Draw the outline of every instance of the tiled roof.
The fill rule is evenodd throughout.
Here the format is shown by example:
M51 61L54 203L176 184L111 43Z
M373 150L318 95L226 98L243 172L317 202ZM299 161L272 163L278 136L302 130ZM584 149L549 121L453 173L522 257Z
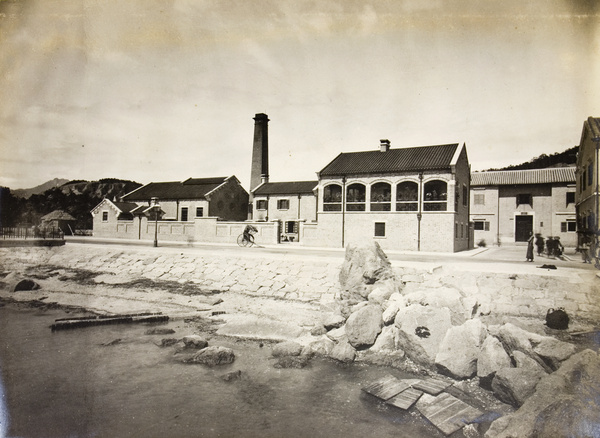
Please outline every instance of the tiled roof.
M550 168L542 169L520 170L495 171L475 172L471 173L471 186L519 185L526 184L563 183L573 183L576 181L575 174L575 167L562 167L560 168Z
M113 202L113 203L121 212L125 213L129 213L136 209L138 206L137 204L129 202Z
M590 129L592 135L590 136L594 139L600 139L600 118L590 117L588 117L587 122L588 125Z
M314 188L318 185L318 181L295 181L291 182L278 182L266 183L258 187L253 193L256 195L282 195L305 194L311 194Z
M191 178L182 182L153 182L145 185L122 197L124 201L149 201L152 197L156 197L160 200L204 199L206 194L213 190L222 184L228 178L222 177L217 178Z
M56 210L42 217L41 219L45 221L57 220L61 220L74 221L76 220L73 216L68 213L61 210Z
M458 143L445 145L427 146L393 149L383 152L378 150L348 153L341 153L320 172L320 176L339 176L353 174L394 173L398 172L428 170L439 170L449 168L453 157L458 147Z

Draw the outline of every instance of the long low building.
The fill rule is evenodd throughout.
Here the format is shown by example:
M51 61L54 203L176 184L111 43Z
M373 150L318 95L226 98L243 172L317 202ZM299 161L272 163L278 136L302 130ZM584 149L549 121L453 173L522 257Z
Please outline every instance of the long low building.
M473 172L471 176L471 206L470 217L474 227L475 244L485 243L498 245L507 243L526 242L531 234L539 233L545 238L552 236L559 237L564 246L575 247L577 243L575 201L576 188L575 167L561 167L541 169Z

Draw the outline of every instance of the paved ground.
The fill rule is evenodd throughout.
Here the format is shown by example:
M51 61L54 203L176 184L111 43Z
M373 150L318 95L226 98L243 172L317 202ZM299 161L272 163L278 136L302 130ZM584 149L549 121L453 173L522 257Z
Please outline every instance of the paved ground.
M519 244L497 247L476 248L472 250L450 254L444 253L406 251L385 251L391 261L437 263L468 263L507 264L537 267L546 264L554 264L557 268L566 267L589 270L595 270L593 265L582 263L581 255L572 248L566 248L564 256L560 259L536 255L533 264L525 261L526 246ZM331 257L343 259L345 251L343 248L322 248L304 247L297 244L289 244L271 245L241 249L238 245L195 243L191 246L183 242L158 242L162 252L165 250L199 252L212 252L235 255L244 254L269 254L291 256L295 255L313 257ZM89 237L66 237L67 244L98 244L130 247L134 246L143 247L152 247L153 242L147 241L116 239L101 239Z

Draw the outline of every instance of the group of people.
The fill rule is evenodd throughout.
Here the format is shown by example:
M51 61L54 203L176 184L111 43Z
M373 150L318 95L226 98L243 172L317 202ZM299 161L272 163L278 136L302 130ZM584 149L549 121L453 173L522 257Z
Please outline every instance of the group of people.
M545 252L548 257L554 258L561 257L564 251L564 247L560 241L559 236L549 236L546 240L541 234L537 233L535 235L531 233L528 243L526 257L527 262L533 262L534 258L534 246L536 247L538 256L541 256Z

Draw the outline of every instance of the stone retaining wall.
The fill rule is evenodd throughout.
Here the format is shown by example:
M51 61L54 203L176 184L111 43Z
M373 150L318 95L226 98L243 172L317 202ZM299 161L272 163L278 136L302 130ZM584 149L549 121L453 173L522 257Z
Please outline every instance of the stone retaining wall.
M251 295L317 302L330 302L340 291L338 275L343 261L341 257L324 257L263 254L255 252L242 252L234 257L225 253L213 252L196 253L192 250L179 251L170 249L149 250L136 248L118 249L107 246L88 246L67 245L53 248L0 248L0 267L5 271L15 270L23 271L24 266L49 265L111 273L124 281L144 278L183 282L193 282L208 290L233 291ZM458 308L468 317L472 314L497 314L544 317L548 309L562 307L573 317L597 320L600 316L600 281L593 272L574 269L549 272L539 270L518 274L461 270L459 266L440 266L436 267L402 266L402 262L394 262L393 266L398 279L403 283L402 292L409 301Z

